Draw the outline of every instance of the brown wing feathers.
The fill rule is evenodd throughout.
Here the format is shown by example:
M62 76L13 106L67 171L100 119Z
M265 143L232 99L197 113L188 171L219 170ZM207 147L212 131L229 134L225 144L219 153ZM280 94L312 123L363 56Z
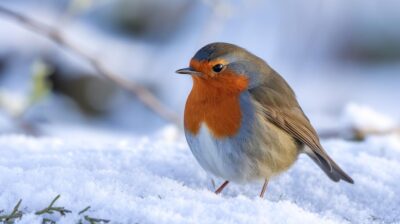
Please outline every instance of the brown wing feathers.
M307 155L309 155L332 180L336 182L341 179L345 181L350 183L354 183L354 181L332 160L327 154L321 145L318 138L317 134L311 125L306 117L300 113L300 115L304 117L299 117L299 112L296 112L296 114L279 111L275 111L269 108L265 108L265 113L267 117L270 121L290 134L299 141L303 143L309 147L312 151L305 151Z
M266 74L263 85L250 90L250 92L256 101L260 103L263 106L267 119L288 133L294 138L301 142L310 148L312 150L305 150L304 152L311 157L324 172L334 181L343 180L350 183L353 183L352 178L347 175L327 154L321 145L317 134L306 116L299 105L293 91L283 78L279 74L272 70L270 70L264 74Z

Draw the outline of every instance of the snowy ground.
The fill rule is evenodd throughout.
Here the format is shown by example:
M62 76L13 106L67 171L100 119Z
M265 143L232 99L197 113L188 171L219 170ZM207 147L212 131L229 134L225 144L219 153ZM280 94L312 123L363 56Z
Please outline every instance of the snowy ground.
M182 135L172 127L164 127L156 133L144 136L135 134L149 127L156 117L146 111L138 111L131 101L121 101L106 121L86 120L68 103L52 95L49 100L29 111L33 122L44 129L45 137L34 138L16 134L6 134L13 131L14 120L0 116L0 216L10 213L19 199L23 199L20 209L25 213L19 223L42 223L43 217L47 217L60 223L77 223L84 216L76 214L90 204L91 209L85 213L93 217L107 219L114 223L363 223L400 223L400 137L394 134L383 136L371 136L362 142L351 142L338 139L323 140L323 144L328 152L355 180L355 185L331 182L310 159L304 156L286 173L270 182L265 200L258 198L262 183L242 185L232 184L219 196L214 194L210 179L194 159ZM140 83L151 83L153 90L157 90L160 98L175 111L182 112L184 101L191 86L191 80L173 74L176 69L186 66L190 57L203 43L223 40L241 45L265 59L288 80L295 90L304 109L318 130L354 127L383 131L398 127L400 108L396 104L400 95L398 84L400 80L398 63L371 66L334 63L325 65L330 50L336 48L335 40L338 36L347 36L353 28L355 10L342 10L347 3L329 3L319 11L315 0L299 3L292 2L266 1L248 8L238 6L238 17L217 22L204 6L191 14L185 29L171 43L161 46L137 39L127 39L106 33L75 18L62 28L67 38L80 48L104 62L106 67L126 78L131 78ZM88 70L77 57L56 47L43 38L18 26L14 21L0 17L0 36L0 52L10 59L3 76L0 90L11 92L5 98L16 106L16 96L30 91L31 64L43 52L54 52L57 59L68 64L78 65ZM32 1L10 1L1 3L36 19L58 27L58 11L45 8L42 0ZM36 216L34 212L45 208L58 193L61 197L55 206L64 206L73 212L63 217L58 215ZM390 115L390 119L366 107L349 104L342 115L338 115L349 102L361 103ZM211 20L217 25L214 29L202 30L203 24L209 25ZM363 3L359 6L366 6L375 12L376 5ZM237 33L237 27L247 28L242 32ZM140 124L131 121L136 118L140 120ZM349 16L339 16L343 11ZM389 10L397 8L386 5ZM218 186L223 180L216 180ZM373 18L368 21L381 21ZM264 21L261 27L259 21Z
M45 208L58 193L62 195L56 206L64 206L74 212L61 218L57 214L49 217L61 223L75 223L82 217L75 214L90 204L92 209L87 213L94 217L109 219L114 223L319 223L400 223L400 140L398 136L370 137L365 141L359 143L336 140L323 141L323 145L332 156L355 180L355 185L332 183L306 156L301 156L298 162L285 174L270 182L266 198L262 200L257 197L262 183L242 185L231 184L219 197L210 191L211 185L208 177L195 161L182 136L172 127L166 127L158 133L148 137L134 137L124 134L64 126L62 131L51 137L33 138L20 135L4 135L0 137L0 210L5 209L4 213L9 213L18 200L22 198L22 211L26 213L20 223L41 223L43 217L34 216L33 212Z

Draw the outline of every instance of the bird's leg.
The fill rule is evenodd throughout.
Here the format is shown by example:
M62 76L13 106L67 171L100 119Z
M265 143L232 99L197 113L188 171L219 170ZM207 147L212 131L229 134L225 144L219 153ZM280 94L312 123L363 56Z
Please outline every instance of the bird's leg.
M263 198L264 196L264 194L266 190L268 183L268 179L265 179L262 189L260 194L260 198Z
M215 192L215 194L217 194L221 193L224 188L229 184L229 181L225 181Z

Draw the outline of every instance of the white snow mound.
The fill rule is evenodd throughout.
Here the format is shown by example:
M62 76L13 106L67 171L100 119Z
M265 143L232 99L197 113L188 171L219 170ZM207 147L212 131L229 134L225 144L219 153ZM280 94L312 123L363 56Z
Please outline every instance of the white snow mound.
M367 106L351 103L346 106L343 117L343 123L348 126L362 130L367 130L386 131L390 130L396 127L397 123L390 117L378 112Z
M317 223L400 223L400 139L395 136L378 137L370 138L361 143L352 143L339 140L324 141L323 143L329 153L355 180L355 184L335 183L329 180L309 158L301 156L298 162L286 173L270 181L265 199L258 198L262 182L244 185L230 184L221 195L215 195L210 188L210 180L195 160L182 136L176 140L176 131L168 128L150 137L135 137L98 134L93 130L86 133L77 133L73 130L65 130L71 134L61 137L34 138L17 135L4 135L0 137L0 210L4 209L8 214L19 199L23 199L21 209L26 213L19 223L41 223L42 217L34 216L34 212L47 206L58 193L62 195L56 206L64 206L74 212L63 217L57 215L47 216L60 223L76 223L81 217L76 214L90 204L91 210L87 213L94 217L108 219L113 223ZM218 185L223 180L217 180Z

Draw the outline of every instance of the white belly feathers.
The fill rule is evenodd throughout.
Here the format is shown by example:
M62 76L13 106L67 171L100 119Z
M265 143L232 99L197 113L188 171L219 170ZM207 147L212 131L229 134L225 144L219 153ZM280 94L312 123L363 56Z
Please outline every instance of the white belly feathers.
M248 175L252 172L248 172L250 168L250 161L245 153L244 154L240 148L227 138L219 140L213 137L206 124L203 123L198 134L195 136L189 133L185 133L193 154L204 169L212 174L222 178L240 182L251 179Z

